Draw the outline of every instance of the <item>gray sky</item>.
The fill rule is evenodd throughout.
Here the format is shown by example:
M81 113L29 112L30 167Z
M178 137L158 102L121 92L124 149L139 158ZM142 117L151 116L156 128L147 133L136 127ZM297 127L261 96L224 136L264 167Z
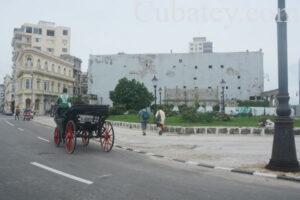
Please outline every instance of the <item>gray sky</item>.
M59 25L71 27L71 54L83 59L83 70L87 69L89 54L114 54L119 52L134 53L161 53L170 52L170 48L175 52L187 52L189 43L194 36L205 36L214 43L214 52L231 52L264 49L265 90L277 88L277 54L275 17L277 10L277 0L143 0L11 0L0 0L0 78L1 82L5 74L10 73L11 63L11 42L14 27L20 27L24 22L36 23L40 20L52 21ZM291 103L298 103L296 93L298 86L298 62L300 55L300 0L287 0L287 7L289 15L288 33L289 53L290 94L292 99Z

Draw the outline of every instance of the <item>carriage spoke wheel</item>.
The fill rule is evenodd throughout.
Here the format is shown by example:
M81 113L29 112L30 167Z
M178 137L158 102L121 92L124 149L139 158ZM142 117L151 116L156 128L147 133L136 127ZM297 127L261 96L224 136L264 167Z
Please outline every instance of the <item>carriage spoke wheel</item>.
M75 123L73 121L69 121L66 126L65 141L65 148L67 152L67 153L72 154L74 152L76 145L76 132Z
M83 131L82 136L82 142L84 146L88 146L89 142L89 135L87 131Z
M103 151L107 152L111 151L112 148L114 144L114 132L112 124L109 122L105 122L103 125L101 137L100 136L101 147L103 150Z
M59 147L61 140L58 128L56 127L54 131L54 142L57 147Z

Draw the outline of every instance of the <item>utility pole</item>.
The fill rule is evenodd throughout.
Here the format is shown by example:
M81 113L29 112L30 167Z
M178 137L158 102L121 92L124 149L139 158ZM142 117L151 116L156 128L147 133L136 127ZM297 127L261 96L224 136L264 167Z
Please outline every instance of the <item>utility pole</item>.
M287 36L287 15L286 11L285 0L278 0L278 13L276 18L277 24L277 32L278 54L278 70L279 92L277 96L278 105L276 110L277 116L275 120L275 128L273 144L272 156L266 168L272 170L291 172L300 171L299 163L297 159L296 149L294 135L294 121L290 118L291 110L289 105L288 80L288 69Z

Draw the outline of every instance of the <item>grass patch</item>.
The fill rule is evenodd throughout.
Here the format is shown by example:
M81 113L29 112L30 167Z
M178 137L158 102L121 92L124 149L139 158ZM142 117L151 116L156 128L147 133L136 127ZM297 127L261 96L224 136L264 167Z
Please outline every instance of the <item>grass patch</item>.
M199 126L230 127L258 127L258 122L261 117L256 116L252 117L235 117L233 118L229 121L214 121L207 123L209 122L201 122L193 123L186 121L180 116L178 115L179 116L175 116L167 117L166 122L167 125L180 126L186 127ZM138 115L113 115L108 118L108 120L117 121L131 122L135 123L139 123L139 120ZM296 119L295 122L295 127L300 127L300 119ZM150 117L150 123L154 123L154 117L152 114ZM273 120L274 120L274 117L267 117Z

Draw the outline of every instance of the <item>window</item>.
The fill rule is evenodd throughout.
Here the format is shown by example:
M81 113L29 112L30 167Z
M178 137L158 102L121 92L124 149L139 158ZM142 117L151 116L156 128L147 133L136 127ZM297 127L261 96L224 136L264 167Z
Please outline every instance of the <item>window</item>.
M56 65L52 64L52 69L53 73L55 70L55 66Z
M41 47L37 46L34 46L36 47L32 47L38 50L41 50Z
M40 42L41 40L41 38L35 38L36 43L37 42Z
M52 48L47 48L47 51L53 53L54 51L54 49Z
M44 81L44 91L49 91L49 81Z
M69 50L66 48L62 48L62 52L66 52L65 53Z
M31 80L30 79L26 79L25 84L25 88L27 89L31 89Z
M242 78L240 77L242 76L237 76L238 79Z
M53 30L47 30L47 36L55 36L55 31Z
M31 57L27 57L26 64L26 66L33 66L33 62Z
M42 29L40 28L33 28L33 33L38 34L42 34Z
M198 66L193 67L196 69L198 69Z
M176 67L174 64L173 68L175 69Z
M41 79L37 79L37 90L40 90L40 87Z
M192 78L195 80L197 80L197 77Z
M227 91L229 88L227 85L226 87Z
M208 89L212 89L211 85L210 87L209 85Z
M58 92L59 94L61 90L61 84L59 82L57 86Z
M71 77L72 76L71 71L69 68L69 76Z
M61 68L62 67L58 66L58 73L61 73Z
M38 59L37 62L37 66L40 70L41 66L40 59Z
M26 27L25 31L27 32L25 33L32 33L32 27Z
M208 65L210 66L207 68L212 69L212 65Z
M65 67L63 71L64 75L66 75L66 69Z
M242 88L239 86L238 89L239 90Z
M224 67L224 65L219 66L223 69Z
M182 59L179 59L179 63L182 63Z
M255 100L255 96L250 96L250 100Z
M45 61L44 69L47 70L48 70L48 63L49 62Z
M51 92L54 92L54 81L52 81L51 84Z
M63 30L63 35L68 35L68 30Z

